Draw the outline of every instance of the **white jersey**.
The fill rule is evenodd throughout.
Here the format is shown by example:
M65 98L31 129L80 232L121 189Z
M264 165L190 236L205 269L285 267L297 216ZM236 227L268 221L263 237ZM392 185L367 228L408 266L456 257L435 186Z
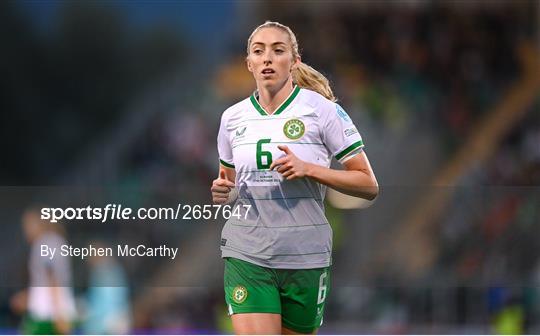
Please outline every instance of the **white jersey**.
M286 145L301 160L329 168L333 156L341 163L361 151L364 146L360 134L345 111L337 104L312 91L295 87L283 104L271 115L267 114L257 101L256 94L232 106L223 113L218 136L218 150L221 164L236 171L236 185L239 191L239 198L236 205L252 205L246 217L243 211L241 218L232 217L226 223L222 232L222 257L233 257L267 267L275 268L302 269L325 267L331 265L332 231L324 214L325 187L313 180L304 178L286 181L279 172L269 170L270 163L286 154L278 149L278 145Z
M65 239L55 233L50 232L43 235L34 242L31 247L29 267L30 281L28 300L28 310L30 315L34 318L41 320L53 320L60 317L69 320L73 320L76 316L75 301L73 291L71 287L71 268L69 262L69 257L65 257L57 255L51 260L49 256L41 256L41 247L44 245L50 248L55 248L58 255L62 245L66 244ZM50 281L50 276L54 276L57 282L57 302L53 297L53 285Z

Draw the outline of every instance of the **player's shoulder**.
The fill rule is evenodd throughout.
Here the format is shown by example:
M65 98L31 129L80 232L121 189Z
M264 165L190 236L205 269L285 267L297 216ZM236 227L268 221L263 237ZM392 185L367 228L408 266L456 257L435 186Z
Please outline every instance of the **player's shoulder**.
M228 120L233 119L237 117L244 111L249 107L250 102L250 98L248 97L232 105L225 110L222 114L222 119L224 120Z
M319 116L323 116L329 114L327 113L335 112L338 105L334 102L328 99L319 93L309 89L302 88L300 92L299 98L301 103L309 107L314 109Z
M47 232L40 236L39 240L41 243L41 245L58 246L65 244L65 240L60 234L50 231L52 232Z

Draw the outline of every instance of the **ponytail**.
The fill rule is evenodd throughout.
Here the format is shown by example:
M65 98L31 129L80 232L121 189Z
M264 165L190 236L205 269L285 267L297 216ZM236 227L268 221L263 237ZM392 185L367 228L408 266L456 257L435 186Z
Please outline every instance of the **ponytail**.
M336 102L337 100L333 93L329 83L328 79L318 71L306 64L301 61L298 66L294 68L292 72L293 80L299 87L308 89L316 92L320 94L329 100Z

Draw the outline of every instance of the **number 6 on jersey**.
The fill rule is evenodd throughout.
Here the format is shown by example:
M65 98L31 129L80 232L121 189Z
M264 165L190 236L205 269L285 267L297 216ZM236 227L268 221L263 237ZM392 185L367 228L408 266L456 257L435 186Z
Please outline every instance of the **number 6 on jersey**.
M256 149L256 156L257 168L260 169L269 169L271 165L272 161L272 153L268 151L263 151L262 148L262 144L266 144L271 142L271 139L267 138L269 139L261 139L257 142ZM266 158L266 163L263 163L263 157Z

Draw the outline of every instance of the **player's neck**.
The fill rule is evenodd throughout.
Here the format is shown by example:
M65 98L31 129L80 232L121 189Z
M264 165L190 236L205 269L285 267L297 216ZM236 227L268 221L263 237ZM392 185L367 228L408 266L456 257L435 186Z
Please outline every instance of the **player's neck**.
M268 114L272 114L276 111L292 92L294 88L292 81L287 81L282 87L274 91L268 88L262 87L258 88L258 99L259 103L264 109Z

